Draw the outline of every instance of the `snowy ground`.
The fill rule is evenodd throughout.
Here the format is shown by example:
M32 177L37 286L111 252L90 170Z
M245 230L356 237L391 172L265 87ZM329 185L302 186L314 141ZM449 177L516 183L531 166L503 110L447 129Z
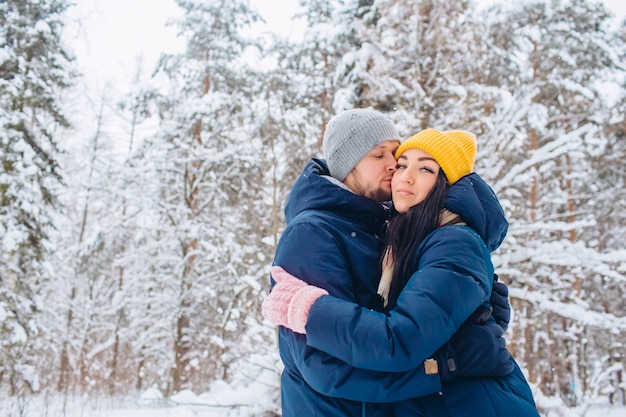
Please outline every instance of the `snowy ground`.
M165 398L158 390L147 390L141 396L120 398L67 398L60 396L52 398L31 398L19 404L14 400L0 395L0 417L198 417L275 417L280 415L278 379L274 373L274 378L271 382L266 378L261 378L251 383L242 383L241 380L233 386L221 381L213 383L209 391L199 395L189 391L183 391L169 398Z
M26 404L22 404L22 411L16 403L10 405L4 404L4 399L0 399L0 417L181 417L273 417L278 415L275 395L257 387L257 391L249 391L241 390L234 392L226 387L223 391L198 395L188 391L182 392L168 399L162 399L159 393L148 391L142 398L106 399L76 399L65 401L61 398L29 400Z
M130 393L124 397L66 397L59 395L30 397L25 401L17 402L15 397L8 397L0 386L0 417L280 417L279 375L283 367L276 351L273 354L259 353L233 364L235 371L229 383L222 381L214 381L206 392L199 394L189 391L183 391L167 398L157 389L148 389L140 394ZM566 408L560 398L543 396L538 387L531 384L536 402L540 408L547 410L541 417L626 417L626 406L612 406L608 404L594 404L589 407L582 406L575 409ZM596 401L605 401L605 396Z
M274 414L250 407L232 408L221 408L186 405L187 406L180 405L166 408L140 409L131 409L133 408L103 411L85 415L96 417L195 417L199 416L206 417L266 417L277 416L280 414ZM561 413L555 414L550 414L550 416L557 415L565 417L626 417L626 407L621 407L601 406L599 405L588 409L585 413L583 410L569 410L566 415Z
M84 415L96 417L195 417L199 416L206 417L270 417L280 415L265 411L260 407L250 407L224 408L196 405L180 405L164 408L131 408L112 410L103 410L93 414L89 413ZM626 417L626 407L598 405L585 411L576 409L566 411L566 415L560 412L556 414L550 413L550 416L577 417Z
M158 393L148 391L142 398L118 400L107 399L101 400L76 400L65 404L59 399L45 401L47 405L31 403L21 413L18 409L6 410L0 400L0 417L116 417L276 417L280 416L275 401L276 394L263 386L235 392L224 385L223 391L199 395L189 392L183 392L167 400L161 398ZM598 405L585 409L555 409L542 417L626 417L626 406Z

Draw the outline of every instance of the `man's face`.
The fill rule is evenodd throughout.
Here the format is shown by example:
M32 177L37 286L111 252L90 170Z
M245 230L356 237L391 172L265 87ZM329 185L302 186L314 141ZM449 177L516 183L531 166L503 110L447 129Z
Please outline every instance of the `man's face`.
M356 194L366 197L378 202L383 202L391 200L391 181L396 168L397 161L394 156L395 151L399 145L399 141L384 141L378 145L367 154L363 158L348 175L343 182L347 186Z

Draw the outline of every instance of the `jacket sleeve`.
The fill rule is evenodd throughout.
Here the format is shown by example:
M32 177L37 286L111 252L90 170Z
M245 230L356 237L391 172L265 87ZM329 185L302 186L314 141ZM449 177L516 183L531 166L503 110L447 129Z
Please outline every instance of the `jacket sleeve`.
M442 390L439 375L427 375L421 363L402 373L380 372L356 368L339 359L320 350L307 346L306 336L294 333L280 326L279 333L279 347L286 372L297 372L315 390L324 395L357 401L376 402L400 401L413 397L431 394ZM304 223L290 226L283 234L276 252L275 263L308 283L325 288L338 299L351 306L355 301L352 280L344 257L331 232L316 224Z
M324 352L307 346L304 335L296 334L281 326L279 333L281 347L281 356L285 365L285 372L294 372L289 363L295 367L300 375L312 389L324 395L355 401L360 401L372 403L382 403L402 401L411 398L429 395L442 390L441 380L438 374L426 374L423 365L405 372L382 372L356 368Z
M477 307L489 300L493 270L490 255L481 238L471 228L458 226L447 226L438 229L429 236L418 249L418 268L401 293L396 306L388 316L339 299L330 295L322 297L316 301L310 310L306 327L308 345L326 352L356 367L381 371L401 372L417 367L452 336Z

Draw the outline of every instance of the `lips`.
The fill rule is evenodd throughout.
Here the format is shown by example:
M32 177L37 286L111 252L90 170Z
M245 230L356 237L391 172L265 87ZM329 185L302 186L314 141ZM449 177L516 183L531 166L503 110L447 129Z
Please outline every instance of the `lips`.
M398 189L400 190L395 190L394 193L400 196L409 196L414 194L409 190L403 189Z

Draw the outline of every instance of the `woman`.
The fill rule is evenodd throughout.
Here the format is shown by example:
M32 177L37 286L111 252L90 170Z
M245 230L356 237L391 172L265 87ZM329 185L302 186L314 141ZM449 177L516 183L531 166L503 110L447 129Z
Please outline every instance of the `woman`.
M345 361L354 367L380 371L399 372L414 368L451 337L478 307L488 304L492 286L493 268L490 253L499 247L503 240L502 225L491 222L488 212L501 207L491 189L485 190L477 181L475 189L468 190L466 208L460 215L444 210L444 198L448 187L473 171L476 148L475 135L462 131L443 132L433 129L426 129L403 142L395 153L398 163L392 182L392 191L395 214L389 224L379 293L388 301L389 314L378 313L334 297L315 287L307 285L275 265L272 269L272 277L278 282L264 303L263 314L272 321L307 335L307 344ZM395 416L468 416L495 417L503 415L538 416L531 391L517 364L508 376L496 378L470 379L458 378L444 385L442 393L395 403Z

